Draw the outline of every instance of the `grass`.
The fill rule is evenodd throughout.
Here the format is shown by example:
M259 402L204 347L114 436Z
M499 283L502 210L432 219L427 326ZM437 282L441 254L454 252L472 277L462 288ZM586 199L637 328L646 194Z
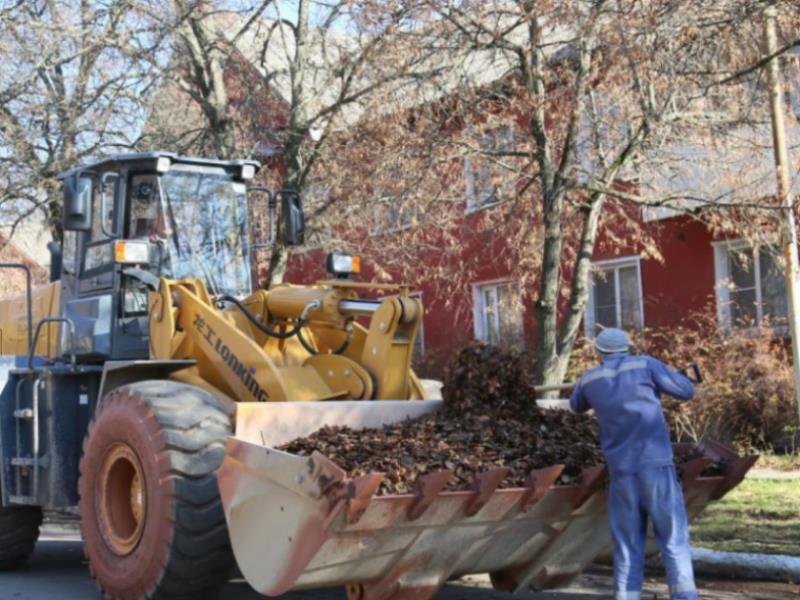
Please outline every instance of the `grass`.
M762 454L756 464L756 468L767 468L782 471L789 471L800 470L800 451L788 454Z
M799 479L747 479L721 500L710 505L692 524L692 542L695 546L717 550L739 552L749 552L800 556L800 501L798 495Z

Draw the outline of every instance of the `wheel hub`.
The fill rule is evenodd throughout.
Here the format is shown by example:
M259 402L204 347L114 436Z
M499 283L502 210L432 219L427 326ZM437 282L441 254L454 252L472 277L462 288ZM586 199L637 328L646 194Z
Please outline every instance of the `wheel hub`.
M108 451L104 460L98 480L98 518L101 534L112 551L121 556L129 555L137 546L142 536L146 517L146 491L143 471L139 459L131 447L124 443L116 443Z

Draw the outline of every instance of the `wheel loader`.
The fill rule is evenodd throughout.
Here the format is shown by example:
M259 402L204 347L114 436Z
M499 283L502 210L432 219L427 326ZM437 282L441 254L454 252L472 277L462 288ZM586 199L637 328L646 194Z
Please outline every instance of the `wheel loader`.
M90 571L104 597L121 600L212 598L237 568L257 591L272 596L296 589L345 586L350 600L428 599L452 576L489 572L496 587L513 591L550 588L572 579L608 545L603 466L587 470L575 485L552 486L563 467L558 464L533 472L524 488L502 489L502 468L478 474L470 490L448 491L446 470L419 478L415 494L379 496L380 472L352 478L324 455L294 456L275 448L324 426L379 427L438 410L442 400L429 398L410 364L424 309L408 286L355 282L356 257L335 253L328 258L329 279L313 285L282 285L254 290L252 254L279 231L288 244L302 244L304 223L301 200L290 190L271 191L251 185L260 165L249 160L210 160L156 152L114 156L62 173L64 242L51 245L51 283L32 290L30 270L24 264L3 264L1 268L27 271L27 293L0 303L0 570L23 565L33 550L45 512L67 513L79 519ZM738 483L754 460L708 443L683 471L687 503L693 514ZM268 226L263 241L254 238L250 221L258 194L265 198ZM724 460L723 476L699 477L709 460Z

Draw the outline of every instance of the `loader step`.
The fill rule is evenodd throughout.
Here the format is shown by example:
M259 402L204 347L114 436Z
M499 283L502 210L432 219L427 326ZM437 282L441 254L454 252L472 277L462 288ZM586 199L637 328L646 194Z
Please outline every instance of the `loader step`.
M28 496L11 495L9 498L9 503L16 505L24 505L33 506L37 505L37 501L34 497Z
M46 456L38 458L30 457L15 457L11 458L11 465L18 467L37 467L46 468L49 464L49 458Z

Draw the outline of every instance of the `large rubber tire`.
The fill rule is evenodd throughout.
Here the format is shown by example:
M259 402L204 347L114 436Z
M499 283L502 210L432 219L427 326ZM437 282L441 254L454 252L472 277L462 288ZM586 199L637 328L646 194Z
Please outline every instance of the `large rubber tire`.
M39 529L42 522L42 510L38 507L8 507L0 509L0 571L16 569L24 565L32 553L39 535Z
M230 417L213 396L195 387L171 381L144 381L117 389L104 399L84 439L79 481L81 528L91 573L104 597L116 600L163 600L213 598L229 577L234 563L215 474L224 457L224 439L233 432Z

